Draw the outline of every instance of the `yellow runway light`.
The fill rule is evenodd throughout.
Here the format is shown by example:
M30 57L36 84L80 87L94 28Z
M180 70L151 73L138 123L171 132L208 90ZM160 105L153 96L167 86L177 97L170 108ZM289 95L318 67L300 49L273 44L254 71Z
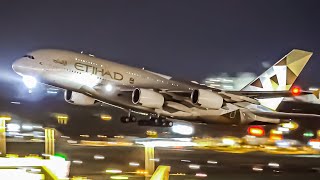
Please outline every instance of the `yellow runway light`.
M111 115L103 114L104 115L100 115L100 118L105 121L109 121L112 120L112 116Z

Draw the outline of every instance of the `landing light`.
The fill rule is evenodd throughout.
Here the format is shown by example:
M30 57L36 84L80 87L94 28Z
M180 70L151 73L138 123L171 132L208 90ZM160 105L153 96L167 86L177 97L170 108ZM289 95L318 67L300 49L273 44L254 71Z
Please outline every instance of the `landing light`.
M109 92L113 90L113 86L111 84L107 84L105 88L107 92Z
M30 76L23 76L23 81L26 87L30 89L32 89L36 87L37 83L37 81L34 77Z

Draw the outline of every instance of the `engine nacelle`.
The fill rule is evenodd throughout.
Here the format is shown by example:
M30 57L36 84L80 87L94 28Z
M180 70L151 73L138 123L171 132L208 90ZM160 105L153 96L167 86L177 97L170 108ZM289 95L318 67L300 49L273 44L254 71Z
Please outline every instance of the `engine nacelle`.
M191 99L192 103L200 106L204 108L213 109L220 109L223 105L223 98L218 94L209 90L199 89L195 90L194 90L191 95Z
M96 103L96 99L90 97L81 93L76 92L68 90L65 91L65 96L64 96L66 101L69 103L77 105L92 105Z
M146 89L138 89L138 88L134 90L132 94L132 102L135 104L140 104L145 107L158 109L163 107L164 101L164 97L160 94L152 90Z

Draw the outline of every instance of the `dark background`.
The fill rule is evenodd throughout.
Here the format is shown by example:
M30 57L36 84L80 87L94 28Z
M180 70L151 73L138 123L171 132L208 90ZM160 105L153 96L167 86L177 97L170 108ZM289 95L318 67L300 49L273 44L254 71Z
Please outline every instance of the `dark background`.
M223 72L234 73L247 71L259 74L263 72L262 62L269 62L271 65L294 48L315 52L313 56L296 83L303 87L316 86L320 84L318 69L320 68L319 58L320 38L320 24L319 1L315 0L298 1L288 0L251 1L247 0L225 0L221 1L205 0L164 0L160 1L144 0L108 0L100 1L92 0L84 1L80 0L56 1L30 0L31 1L0 0L0 6L0 104L0 112L17 113L17 119L21 118L42 121L49 119L52 112L69 113L73 122L83 122L78 126L86 129L93 126L94 114L101 111L112 114L117 124L121 122L116 119L122 112L108 108L87 108L69 105L64 102L61 93L55 96L48 96L43 92L44 88L40 86L31 95L23 85L19 76L12 71L11 66L13 61L30 51L42 48L56 48L87 52L103 58L138 67L146 67L146 69L184 79L201 81L209 75ZM136 132L134 128L126 125L119 128ZM12 105L9 101L22 101L21 105Z

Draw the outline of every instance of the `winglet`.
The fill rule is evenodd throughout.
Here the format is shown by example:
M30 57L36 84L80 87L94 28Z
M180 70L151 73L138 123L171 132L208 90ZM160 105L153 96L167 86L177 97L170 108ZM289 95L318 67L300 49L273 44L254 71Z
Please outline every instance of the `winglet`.
M301 50L294 49L266 71L257 78L242 89L244 91L288 91L291 87L309 60L313 53Z
M152 176L150 180L169 180L169 178L170 166L158 166L158 167Z

